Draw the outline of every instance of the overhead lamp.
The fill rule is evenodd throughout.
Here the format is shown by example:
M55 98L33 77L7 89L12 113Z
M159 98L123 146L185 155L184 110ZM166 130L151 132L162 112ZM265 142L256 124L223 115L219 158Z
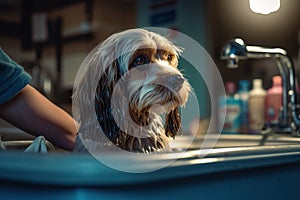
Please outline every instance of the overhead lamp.
M276 11L280 8L280 0L249 0L250 8L253 12L261 14L269 14Z

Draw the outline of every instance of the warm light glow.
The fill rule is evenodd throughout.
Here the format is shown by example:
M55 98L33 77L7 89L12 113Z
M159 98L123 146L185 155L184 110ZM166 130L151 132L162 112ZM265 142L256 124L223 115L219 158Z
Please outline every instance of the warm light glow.
M269 14L276 11L280 8L280 0L249 0L250 8L253 12L263 14Z

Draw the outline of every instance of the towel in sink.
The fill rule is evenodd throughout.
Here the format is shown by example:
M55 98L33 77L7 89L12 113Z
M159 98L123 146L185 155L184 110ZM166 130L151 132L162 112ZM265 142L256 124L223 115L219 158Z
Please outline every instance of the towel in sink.
M47 153L47 151L46 140L44 136L40 136L36 137L30 145L26 148L24 152L35 153Z

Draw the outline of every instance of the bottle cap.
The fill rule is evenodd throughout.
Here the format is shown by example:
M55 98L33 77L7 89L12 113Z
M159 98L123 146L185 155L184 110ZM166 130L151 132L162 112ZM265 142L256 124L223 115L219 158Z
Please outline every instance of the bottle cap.
M247 80L243 80L239 81L239 90L242 91L249 91L250 86L250 82Z
M276 86L281 86L282 84L282 80L281 76L274 76L272 77L273 83L273 85Z
M260 79L254 79L253 82L253 88L258 89L258 88L262 88L262 80Z
M235 93L236 91L236 84L233 82L226 82L225 87L226 93L231 95Z

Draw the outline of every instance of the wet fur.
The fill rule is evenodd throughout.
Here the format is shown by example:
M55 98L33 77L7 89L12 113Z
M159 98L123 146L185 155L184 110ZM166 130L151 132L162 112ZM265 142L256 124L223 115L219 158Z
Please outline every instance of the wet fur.
M111 36L95 49L95 50L86 60L85 70L78 85L74 88L73 101L73 112L77 112L80 117L78 120L80 125L79 132L81 138L77 137L75 151L81 151L85 149L95 148L100 144L105 148L109 149L115 147L132 152L170 151L169 142L169 137L172 138L181 133L181 120L179 112L179 106L183 106L187 101L190 90L190 85L177 68L179 54L182 51L167 39L155 33L140 29L131 29ZM131 65L135 58L140 55L146 55L150 62L140 67L136 67ZM161 116L162 112L167 112L164 125ZM85 148L80 140L84 139ZM105 135L101 134L101 129Z

